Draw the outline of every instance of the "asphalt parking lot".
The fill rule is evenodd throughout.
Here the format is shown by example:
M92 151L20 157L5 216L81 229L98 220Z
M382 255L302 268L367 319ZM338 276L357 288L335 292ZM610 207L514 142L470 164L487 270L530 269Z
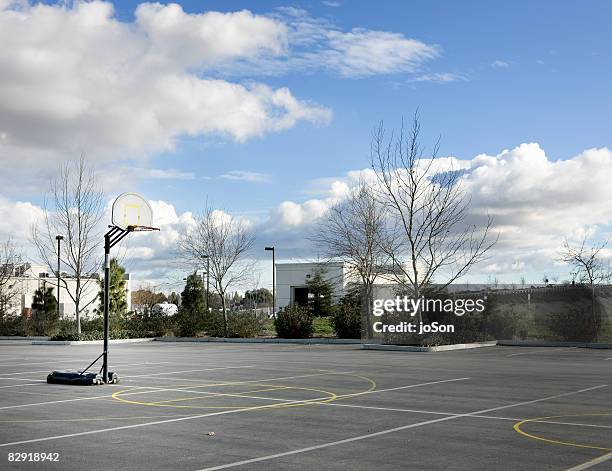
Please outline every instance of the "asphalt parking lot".
M569 348L491 347L472 350L430 353L363 351L356 345L157 343L111 345L110 364L121 377L120 385L72 386L45 384L46 374L53 369L83 368L100 353L101 346L35 346L20 341L1 341L0 350L0 469L43 469L212 470L221 469L254 470L558 470L612 470L612 351Z

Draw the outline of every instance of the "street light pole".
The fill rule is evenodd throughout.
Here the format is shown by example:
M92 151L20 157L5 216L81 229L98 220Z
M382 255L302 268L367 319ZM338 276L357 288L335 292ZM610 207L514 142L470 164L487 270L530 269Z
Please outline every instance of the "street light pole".
M58 319L60 316L60 280L61 282L60 265L61 262L60 257L60 243L62 239L63 241L63 236L59 235L56 236L57 244L57 311Z
M267 251L272 251L272 260L273 264L272 269L272 280L273 308L273 315L276 316L276 307L275 286L275 249L274 245L269 247L265 247L266 252Z
M209 279L210 279L209 275L210 263L210 259L209 255L205 255L204 258L205 258L207 262L206 269L206 311L208 314L209 310Z

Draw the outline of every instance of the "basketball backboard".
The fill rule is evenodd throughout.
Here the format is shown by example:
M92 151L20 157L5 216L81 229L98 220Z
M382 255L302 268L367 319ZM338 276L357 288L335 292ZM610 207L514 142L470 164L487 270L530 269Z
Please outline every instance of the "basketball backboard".
M126 192L118 196L113 203L112 208L112 216L111 220L113 225L125 230L130 227L136 230L139 228L150 228L153 224L153 212L151 207L147 200L136 193Z

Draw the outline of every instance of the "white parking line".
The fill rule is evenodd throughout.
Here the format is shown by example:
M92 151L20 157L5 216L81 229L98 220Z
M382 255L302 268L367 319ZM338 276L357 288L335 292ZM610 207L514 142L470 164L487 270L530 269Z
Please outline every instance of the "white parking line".
M13 409L38 406L71 402L90 400L107 399L111 397L107 394L100 396L93 396L44 402L13 405L0 407L0 410ZM158 388L146 386L139 387L135 386L129 386L123 385L125 387L137 389L146 389L149 391L137 391L133 393L126 393L123 395L144 394L155 392L172 391L188 391L197 387L196 385L190 388ZM228 382L228 384L239 383L237 384L250 383L254 383L264 381L273 381L325 375L334 374L342 374L353 373L351 372L343 372L341 373L324 373L286 377L261 379L255 380L232 382ZM121 387L122 385L111 385ZM110 386L108 384L102 387Z
M567 471L582 471L593 467L612 459L612 452L607 454L599 457L589 461L580 465L575 466L566 470Z
M376 389L374 390L361 392L342 395L338 395L337 398L340 399L351 397L361 396L362 395L373 394L392 391L401 390L419 387L445 383L452 382L469 380L470 378L465 377L463 378L456 378L452 379L429 382L397 387L384 389Z
M39 382L27 383L23 383L12 385L0 386L0 389L9 388L20 387L32 385L42 384L46 384L46 381L37 381Z
M12 376L18 375L22 375L36 373L50 373L49 369L41 370L21 372L9 373L0 373L0 379L13 379ZM157 363L146 362L144 363L120 364L116 364L110 365L114 368L119 367L130 367L134 366L147 367L152 367L158 365L163 363ZM164 363L168 362L163 362Z
M558 351L571 349L575 349L577 347L567 347L555 348L545 347L539 347L544 349L525 352L511 354L506 357L511 357L524 355L535 354L546 353L554 351Z
M48 361L40 362L36 362L14 363L6 363L0 364L0 367L5 366L24 366L43 364L67 363L69 362L74 363L76 359L72 358L73 359L59 360ZM145 364L154 365L171 363L166 361L161 362L150 363L152 362L143 363Z
M182 371L164 372L155 373L136 375L126 375L121 377L128 378L134 378L147 377L168 375L172 375L176 374L196 372L210 371L221 370L234 369L253 368L257 365L246 365L244 366L218 367L203 369L181 370Z
M2 377L4 378L0 378L0 382L1 380L8 381L34 381L37 379L35 378L22 378L6 377Z
M295 379L307 377L320 376L335 374L349 374L354 372L328 372L324 373L319 373L304 375L281 377L240 381L227 381L220 383L215 383L195 385L190 387L179 387L171 388L147 386L140 386L142 387L135 386L134 389L146 389L146 391L136 391L123 394L121 395L123 396L156 393L169 391L182 392L190 392L194 390L206 387L228 385L226 386L254 383L285 380L288 379ZM203 395L208 393L202 392Z
M320 400L327 399L326 397L312 399L292 401L281 404L276 404L257 406L232 410L195 415L190 416L152 422L100 429L83 432L61 435L40 438L0 444L0 447L4 447L39 442L96 434L113 431L137 428L149 426L190 420L207 417L217 416L262 409L269 409L280 405L285 406L293 404L306 403L313 403Z
M343 407L363 409L368 409L397 412L402 412L422 414L448 416L458 415L461 413L453 412L443 412L415 409L394 408L371 406L366 406L354 404L344 404L332 402L327 403L319 403L319 405L338 407ZM612 429L612 425L587 424L583 423L531 419L530 423L539 423L568 426L575 426L591 428L597 428ZM516 422L524 420L523 418L504 417L472 414L468 417Z
M531 404L582 393L605 387L608 385L601 385L572 392L563 393L534 400L521 402L477 411L470 413L453 415L393 428L340 440L303 448L281 453L230 463L223 465L205 468L198 471L213 471L231 468L293 455L326 448L385 435L396 432L424 426L479 414L483 414L499 410Z

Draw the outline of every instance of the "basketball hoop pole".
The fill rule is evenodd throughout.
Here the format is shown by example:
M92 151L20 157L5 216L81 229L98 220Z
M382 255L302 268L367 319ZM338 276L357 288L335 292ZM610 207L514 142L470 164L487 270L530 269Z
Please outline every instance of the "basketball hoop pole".
M108 355L109 333L109 321L110 299L109 293L110 285L110 249L120 241L132 231L134 227L130 226L125 229L114 226L108 226L112 228L105 234L104 239L105 256L104 259L104 333L103 354L103 361L102 370L104 383L109 383L108 372Z

